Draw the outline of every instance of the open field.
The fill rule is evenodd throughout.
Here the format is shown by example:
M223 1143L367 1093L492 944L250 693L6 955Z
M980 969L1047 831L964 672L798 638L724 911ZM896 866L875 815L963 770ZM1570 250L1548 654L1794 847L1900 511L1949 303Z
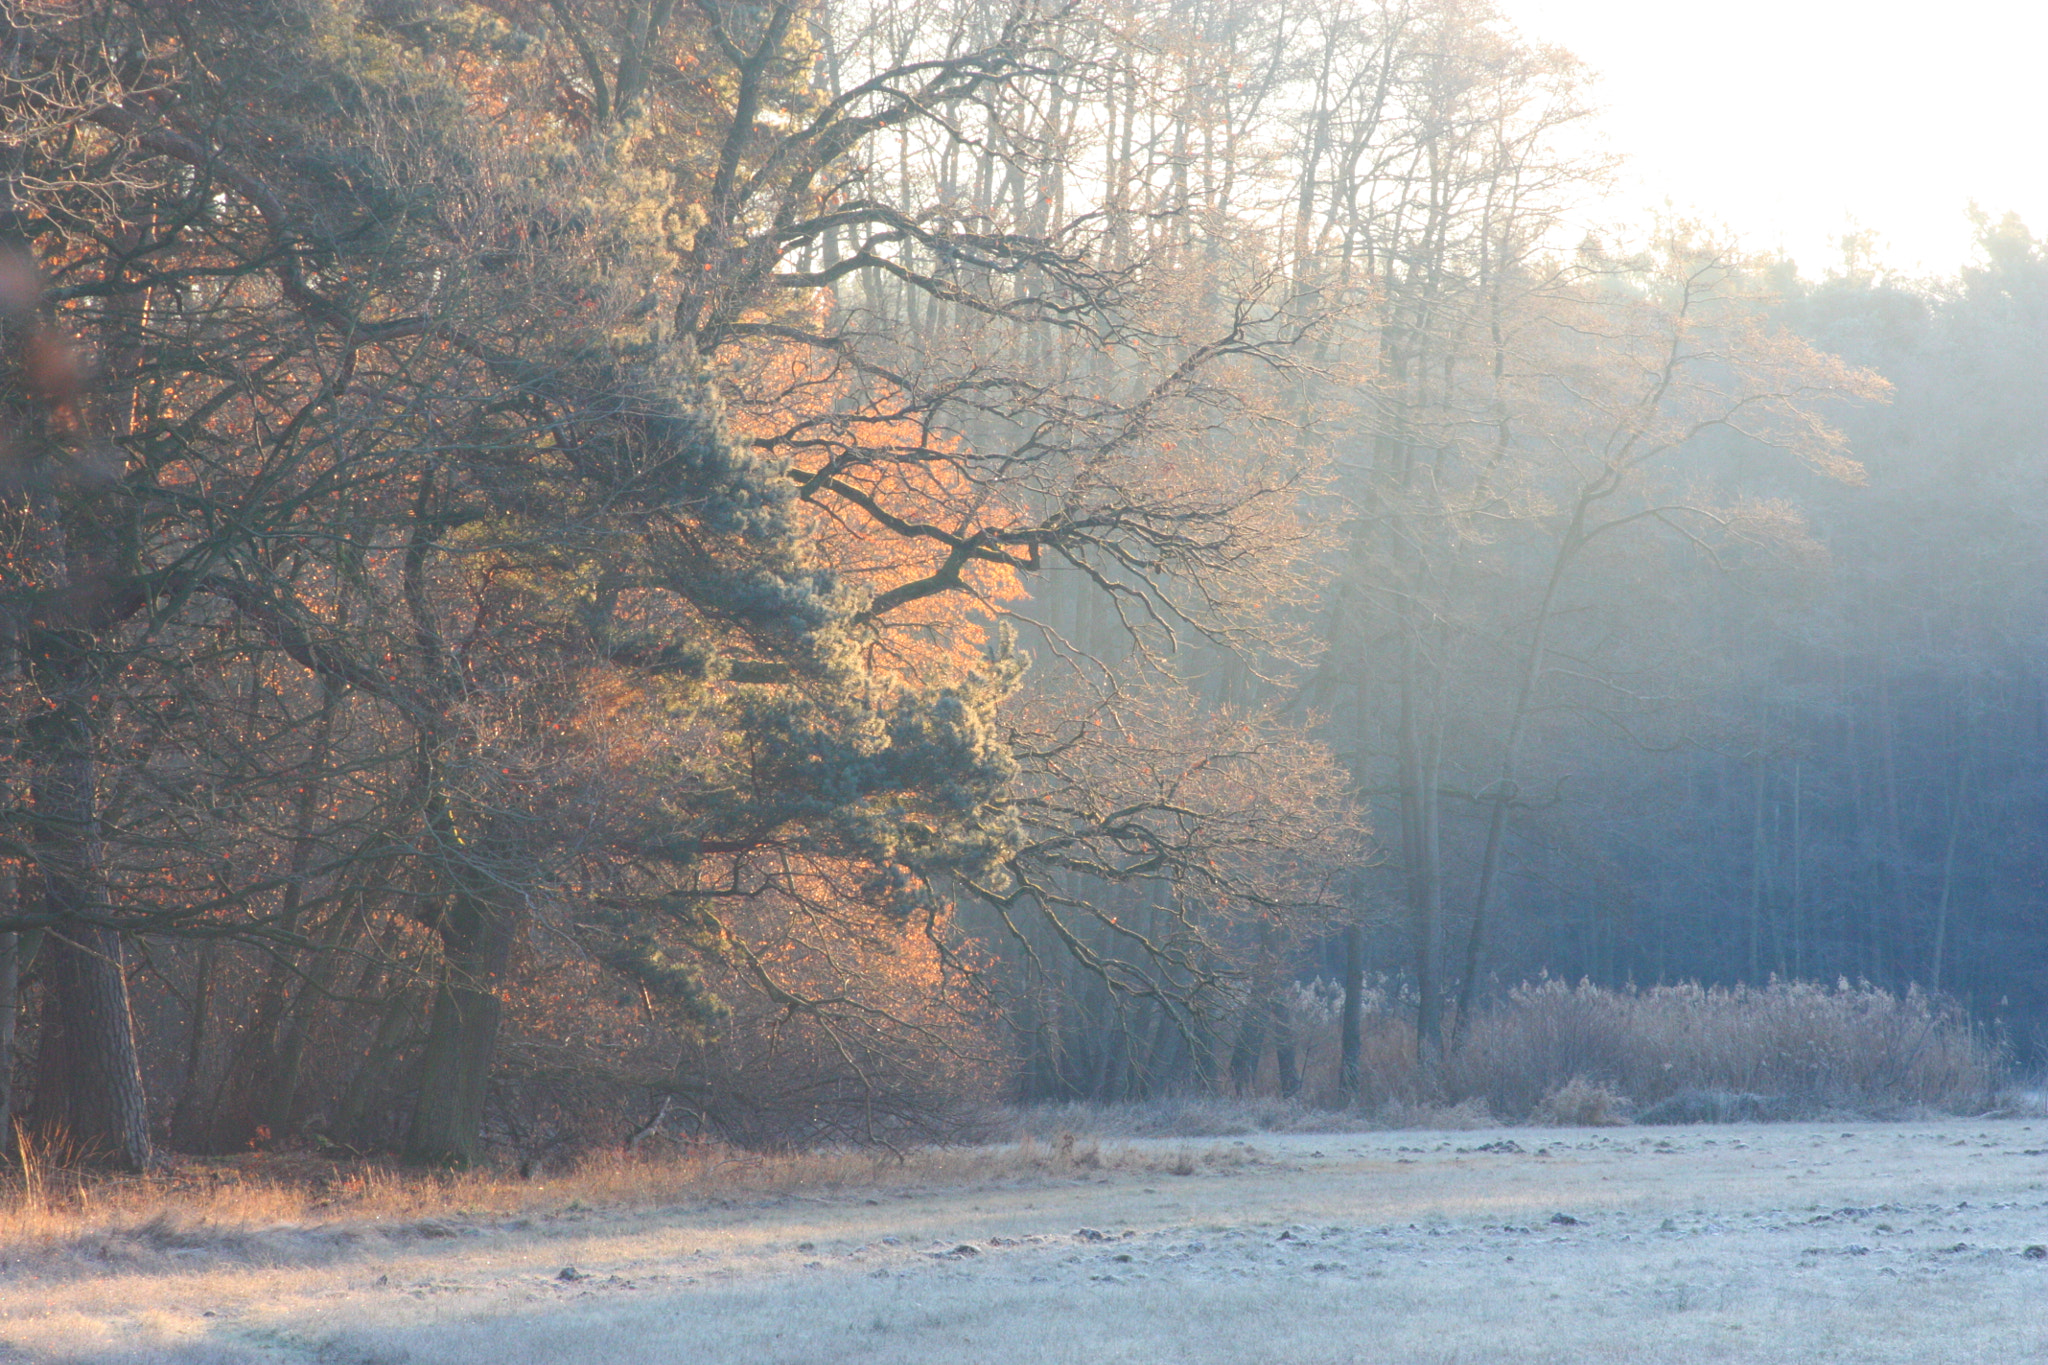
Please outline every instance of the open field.
M1303 1134L929 1157L875 1183L759 1190L659 1207L548 1206L542 1190L524 1212L242 1224L185 1217L20 1235L0 1253L0 1360L373 1363L426 1362L987 1362L1508 1362L1675 1361L2012 1362L2048 1359L2048 1250L2048 1179L2048 1121L1972 1119L1927 1123Z

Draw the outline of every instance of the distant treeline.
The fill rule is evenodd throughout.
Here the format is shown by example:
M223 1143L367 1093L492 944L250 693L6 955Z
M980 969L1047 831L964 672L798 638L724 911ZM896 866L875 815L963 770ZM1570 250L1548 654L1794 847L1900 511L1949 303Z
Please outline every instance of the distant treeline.
M1505 832L1514 849L1483 967L1487 980L1522 981L1540 970L1612 984L1845 979L1952 994L2035 1067L2048 1047L2048 942L2038 929L2048 901L2048 295L2048 254L2017 220L1980 223L1981 262L1952 281L1885 278L1851 260L1815 282L1778 269L1775 321L1891 381L1888 401L1836 410L1864 477L1846 482L1767 470L1736 443L1706 437L1697 477L1730 502L1802 517L1811 543L1768 584L1742 577L1761 546L1718 557L1663 636L1619 615L1605 627L1634 657L1609 706L1557 719ZM1616 568L1601 590L1638 612L1666 609L1672 580L1704 556L1684 552ZM1401 968L1411 949L1398 925L1376 936L1368 959L1377 968ZM1460 805L1463 859L1484 846L1483 813ZM1616 714L1654 695L1669 713L1645 725Z

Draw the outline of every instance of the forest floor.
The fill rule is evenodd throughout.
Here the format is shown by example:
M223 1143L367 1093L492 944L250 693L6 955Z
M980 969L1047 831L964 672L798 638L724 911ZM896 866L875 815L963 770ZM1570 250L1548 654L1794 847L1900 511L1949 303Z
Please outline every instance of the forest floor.
M1253 1363L1715 1361L2048 1362L2048 1121L1968 1118L1938 1122L1259 1135L1237 1140L1146 1140L919 1169L915 1156L896 1179L637 1206L531 1206L527 1212L240 1223L169 1217L12 1239L0 1251L0 1361L431 1363L858 1362L892 1365L1067 1362Z

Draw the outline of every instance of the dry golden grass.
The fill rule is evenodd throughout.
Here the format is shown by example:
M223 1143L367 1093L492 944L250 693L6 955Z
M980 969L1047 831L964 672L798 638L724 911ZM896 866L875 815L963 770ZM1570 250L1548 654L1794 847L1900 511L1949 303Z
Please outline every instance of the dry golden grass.
M777 1196L947 1190L987 1185L1012 1188L1038 1181L1066 1181L1099 1172L1184 1174L1245 1164L1250 1159L1233 1149L1146 1148L1066 1132L990 1146L765 1154L705 1143L650 1155L601 1154L569 1171L528 1180L503 1170L428 1172L375 1162L339 1162L292 1154L259 1154L223 1159L180 1159L149 1176L129 1177L62 1169L34 1151L0 1186L0 1254L14 1262L87 1249L130 1258L152 1251L238 1246L272 1231L313 1228L346 1233L374 1231L435 1238L445 1226L570 1214L722 1205Z

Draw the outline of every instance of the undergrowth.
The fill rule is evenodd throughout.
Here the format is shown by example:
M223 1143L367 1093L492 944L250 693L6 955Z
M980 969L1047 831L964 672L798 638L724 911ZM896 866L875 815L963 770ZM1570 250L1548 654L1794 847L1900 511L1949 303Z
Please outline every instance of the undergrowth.
M1043 1105L991 1112L980 1128L996 1145L763 1153L715 1142L678 1140L632 1152L602 1151L528 1179L512 1168L427 1173L373 1160L338 1161L305 1153L258 1152L230 1158L180 1159L144 1177L80 1174L61 1151L18 1140L0 1183L0 1244L15 1249L97 1237L100 1258L178 1248L184 1238L224 1246L249 1229L316 1226L382 1229L386 1235L433 1237L440 1221L475 1222L613 1208L1042 1179L1093 1179L1116 1169L1178 1176L1247 1157L1219 1148L1114 1145L1118 1139L1185 1139L1396 1128L1474 1129L1505 1121L1591 1127L1643 1117L1660 1121L1981 1112L1995 1104L2002 1076L1999 1051L1959 1010L1913 991L1899 996L1868 986L1775 983L1763 988L1662 987L1627 991L1547 980L1518 990L1474 1018L1441 1055L1418 1068L1412 1015L1401 1000L1382 991L1367 1001L1361 1047L1362 1094L1354 1104L1338 1104L1338 1018L1328 989L1302 988L1292 1008L1304 1086L1295 1097L1183 1095L1119 1104Z
M1977 1112L1990 1108L2007 1072L1999 1047L1954 1004L1913 989L1899 995L1867 984L1774 981L1764 987L1679 985L1622 989L1548 979L1520 987L1475 1013L1465 1028L1448 1025L1446 1041L1419 1065L1412 1000L1382 985L1367 991L1362 1012L1359 1096L1350 1107L1340 1101L1340 996L1329 982L1295 988L1290 1005L1302 1074L1301 1103L1253 1122L1276 1131L1338 1121L1308 1116L1313 1110L1349 1107L1378 1126L1465 1127L1479 1113L1501 1122L1596 1126L1627 1121L1677 1097L1718 1096L1747 1101L1733 1107L1756 1117L1791 1118L1846 1114L1878 1117ZM1270 1055L1258 1085L1270 1096L1274 1067ZM1169 1115L1181 1101L1163 1101Z

